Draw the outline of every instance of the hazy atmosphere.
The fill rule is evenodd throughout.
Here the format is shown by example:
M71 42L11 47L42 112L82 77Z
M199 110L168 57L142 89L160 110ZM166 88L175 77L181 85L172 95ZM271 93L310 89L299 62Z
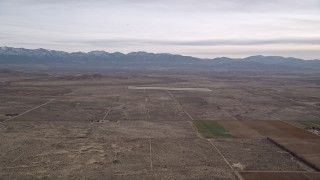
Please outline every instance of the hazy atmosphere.
M0 180L51 179L85 180L89 179L136 180L210 180L214 179L233 180L320 180L320 0L0 0Z
M320 0L267 0L263 1L247 0L168 0L157 1L137 0L96 0L92 1L78 0L0 0L0 46L6 46L30 48L43 48L67 51L81 51L104 50L110 52L125 52L140 51L174 53L199 57L242 57L259 54L268 55L291 56L306 59L320 59Z

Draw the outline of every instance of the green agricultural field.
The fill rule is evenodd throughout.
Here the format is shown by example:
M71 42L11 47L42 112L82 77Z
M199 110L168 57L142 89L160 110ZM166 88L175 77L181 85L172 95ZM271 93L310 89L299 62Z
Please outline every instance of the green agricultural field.
M316 127L320 128L320 121L289 121L289 123L293 123L292 124L305 129L306 128Z
M194 121L195 126L197 127L198 131L203 137L208 138L235 138L235 136L233 135L227 130L217 122L215 121L201 120L197 120L199 121Z

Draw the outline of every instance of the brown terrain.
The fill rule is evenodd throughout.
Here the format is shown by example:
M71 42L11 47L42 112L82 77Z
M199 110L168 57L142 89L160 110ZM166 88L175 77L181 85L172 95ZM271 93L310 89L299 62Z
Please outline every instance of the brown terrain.
M304 129L292 125L292 121L320 121L320 75L297 74L281 75L258 75L252 76L248 74L212 75L192 75L140 74L120 73L116 74L54 75L23 73L14 74L6 72L0 74L0 179L249 179L320 179L320 137ZM217 122L234 136L234 138L204 138L193 123L200 120L205 120ZM153 89L142 87L158 87Z

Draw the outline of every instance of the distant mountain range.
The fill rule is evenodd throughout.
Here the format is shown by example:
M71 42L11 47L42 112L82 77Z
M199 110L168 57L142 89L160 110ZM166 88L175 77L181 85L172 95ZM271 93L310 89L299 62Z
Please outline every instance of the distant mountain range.
M117 52L113 53L109 53L104 51L92 51L87 53L81 52L74 52L70 53L61 51L56 51L44 49L30 49L6 47L0 47L0 65L3 67L22 67L35 68L39 67L44 68L95 68L100 69L104 68L109 69L126 69L130 68L137 69L157 69L161 68L172 69L197 69L216 70L239 71L261 71L312 72L320 72L320 60L304 60L296 58L288 58L277 56L252 56L241 59L237 59L224 57L209 59L204 59L186 56L162 53L157 54L144 52L134 52L126 54Z

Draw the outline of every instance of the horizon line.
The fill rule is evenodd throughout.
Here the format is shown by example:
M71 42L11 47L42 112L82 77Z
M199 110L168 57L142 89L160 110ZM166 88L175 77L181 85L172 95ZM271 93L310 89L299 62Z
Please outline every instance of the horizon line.
M58 50L42 48L32 48L16 47L4 46L0 46L0 49L7 48L21 49L32 50L41 50L41 49L49 51L61 52L70 53L68 54L77 53L83 53L87 54L91 52L104 52L112 54L115 53L120 53L126 55L130 54L131 53L140 53L138 52L153 54L159 54L176 55L181 56L194 58L204 60L216 59L220 58L239 59L243 59L251 57L259 56L268 57L274 57L291 58L303 60L308 61L320 61L320 58L314 59L308 59L298 58L291 56L286 56L272 55L268 55L258 54L246 56L239 58L232 58L225 56L220 56L208 58L202 58L194 56L180 54L174 53L159 52L159 53L143 51L133 51L126 53L118 51L112 51L114 52L102 50L81 51L74 51Z

